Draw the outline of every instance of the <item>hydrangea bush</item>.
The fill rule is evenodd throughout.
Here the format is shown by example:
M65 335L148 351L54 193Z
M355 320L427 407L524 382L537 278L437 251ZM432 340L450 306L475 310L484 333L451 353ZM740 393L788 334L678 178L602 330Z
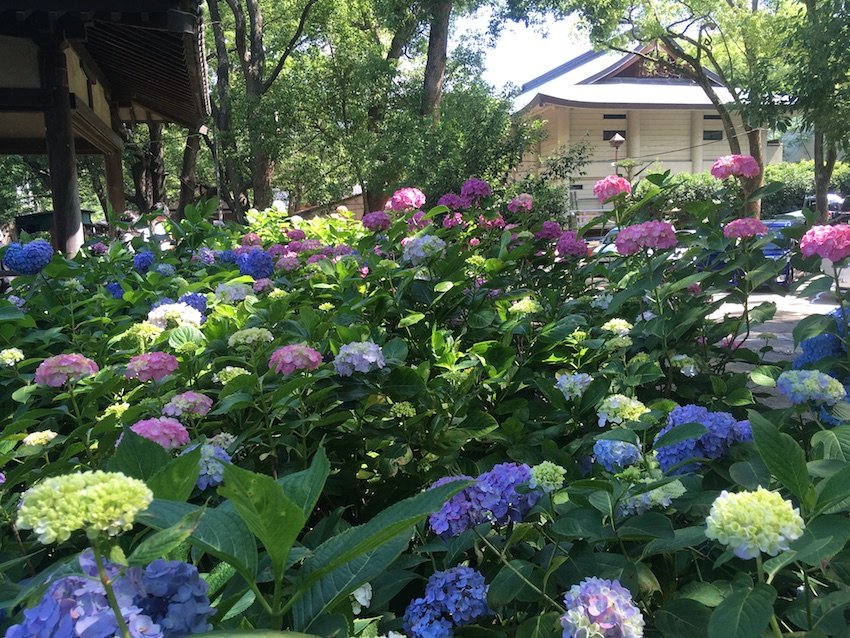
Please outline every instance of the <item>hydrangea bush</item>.
M96 242L68 261L27 239L0 254L19 274L0 306L0 457L0 504L10 524L2 537L6 635L185 636L218 631L295 631L314 636L501 636L506 637L843 635L848 609L850 406L846 399L850 376L846 301L838 269L847 265L846 226L788 228L778 238L758 220L741 217L734 180L753 176L752 161L734 156L716 164L717 195L699 206L700 222L686 228L646 212L660 209L672 184L668 175L648 175L640 187L611 175L593 189L606 208L598 222L613 221L620 229L615 252L592 254L593 237L548 212L535 193L516 194L473 177L447 195L403 188L360 221L345 211L309 220L274 211L251 211L247 228L215 223L212 203L189 207L183 220L168 222L173 247ZM840 307L834 314L806 317L794 330L800 351L788 360L752 331L773 316L773 303L754 303L751 292L775 285L785 263L765 257L762 248L787 242L800 291L811 295L837 284Z

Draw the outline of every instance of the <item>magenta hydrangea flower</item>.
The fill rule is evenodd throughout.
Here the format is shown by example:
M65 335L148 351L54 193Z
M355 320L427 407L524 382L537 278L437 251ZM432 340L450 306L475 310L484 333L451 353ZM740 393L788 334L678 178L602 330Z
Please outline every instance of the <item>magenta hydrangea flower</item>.
M481 198L492 195L492 189L486 181L473 177L465 181L461 188L461 197L470 202L476 202Z
M465 222L461 213L457 212L453 212L446 215L443 219L442 224L443 228L450 229L459 226L466 226L466 222Z
M417 209L421 208L426 203L426 198L423 192L416 188L403 188L396 191L387 203L387 207L396 212L402 212L406 210Z
M803 256L808 257L815 255L833 262L838 262L850 256L850 226L843 224L829 226L814 226L804 234L800 242L800 249Z
M167 404L163 407L162 414L168 416L175 417L183 415L196 416L196 417L205 416L211 409L213 402L211 398L203 394L192 391L188 391L173 396Z
M270 246L266 252L274 258L277 258L282 256L289 252L288 246L284 244L277 243Z
M300 229L294 228L289 230L286 234L290 241L301 241L306 239L306 233Z
M391 220L388 214L383 211L375 211L365 214L361 221L362 225L368 230L372 232L379 232L388 229L391 224Z
M751 217L744 217L732 221L726 224L723 228L723 233L726 238L734 239L735 238L748 238L765 235L769 232L768 228L761 220Z
M757 177L761 172L758 162L751 155L741 155L733 154L723 156L717 159L710 171L713 176L718 179L723 180L733 176L749 178Z
M662 221L650 221L629 226L619 232L614 242L618 253L625 256L636 254L641 248L663 250L671 248L676 245L677 241L673 227L670 223Z
M322 364L322 355L317 351L311 348L304 343L288 345L278 349L272 353L269 362L269 368L280 374L287 376L298 370L315 370Z
M141 420L132 425L130 429L138 435L157 443L167 450L173 449L189 443L190 438L188 432L184 426L176 419L168 417Z
M548 221L544 221L540 230L534 234L536 240L544 240L548 241L557 239L561 236L562 232L560 224L554 221L550 220Z
M559 256L563 257L567 256L582 257L586 257L588 252L587 244L584 239L578 237L574 231L566 231L559 236L556 246L556 250Z
M593 191L601 204L621 193L631 194L631 185L628 180L618 175L609 175L595 183Z
M503 217L499 213L492 219L488 219L483 215L479 215L478 220L478 224L481 228L488 229L501 229L506 227L506 223Z
M95 255L105 255L108 251L108 246L101 242L96 242L91 245L90 248L91 253Z
M533 207L533 196L527 193L521 193L510 201L507 207L510 212L515 213L522 211L530 212Z
M99 370L97 364L93 361L80 354L62 354L45 359L37 368L35 374L35 382L39 385L54 387L60 387L71 381L77 381L85 377L96 374Z
M424 211L416 211L408 221L408 232L414 232L425 228L432 223L430 219L426 219Z
M159 381L175 371L178 366L178 362L177 358L170 354L156 350L155 352L145 353L132 357L128 363L125 375L128 379L135 378L143 382L151 380Z
M447 193L440 197L437 203L438 206L445 206L451 210L455 211L460 210L464 210L470 206L470 202L468 198L463 197L454 193Z

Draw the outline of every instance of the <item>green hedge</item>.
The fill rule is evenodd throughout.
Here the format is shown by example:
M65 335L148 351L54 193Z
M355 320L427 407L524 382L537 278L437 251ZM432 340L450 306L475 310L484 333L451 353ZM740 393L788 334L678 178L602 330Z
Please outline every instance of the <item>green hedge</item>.
M762 203L762 213L766 216L778 214L800 209L807 195L814 194L814 168L813 161L804 161L796 163L781 163L768 165L765 170L766 182L779 182L785 185L782 189L765 197ZM710 199L719 187L718 181L707 172L695 174L684 173L673 176L673 187L669 192L667 199L668 210L674 207L680 208L689 203ZM850 163L838 162L835 168L830 185L830 191L850 195Z

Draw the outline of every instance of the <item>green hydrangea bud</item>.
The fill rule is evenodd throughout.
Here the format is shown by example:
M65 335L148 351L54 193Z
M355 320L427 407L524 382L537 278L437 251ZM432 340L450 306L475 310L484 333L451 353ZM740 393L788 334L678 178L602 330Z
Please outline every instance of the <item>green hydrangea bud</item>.
M244 368L236 366L226 366L224 369L213 375L214 382L225 385L230 381L238 376L250 374L250 372Z
M565 468L549 461L545 461L531 468L531 480L528 485L532 488L539 488L546 492L552 492L563 487L566 472Z
M512 304L509 308L509 313L523 316L537 313L541 311L542 309L541 305L535 300L531 298L524 298Z
M18 348L8 348L0 351L0 367L10 367L14 366L25 358L23 351Z
M246 328L238 331L229 337L228 344L231 348L240 347L246 347L251 348L256 344L265 342L266 343L272 342L274 338L271 332L267 329L254 327L255 328Z
M91 539L103 535L113 536L131 529L136 515L147 508L154 496L144 482L118 473L98 471L90 471L48 478L28 490L23 494L18 512L17 526L22 529L33 529L42 544L66 541L75 530L85 530Z
M406 401L402 401L392 405L390 412L395 418L410 418L416 416L416 410L412 404Z

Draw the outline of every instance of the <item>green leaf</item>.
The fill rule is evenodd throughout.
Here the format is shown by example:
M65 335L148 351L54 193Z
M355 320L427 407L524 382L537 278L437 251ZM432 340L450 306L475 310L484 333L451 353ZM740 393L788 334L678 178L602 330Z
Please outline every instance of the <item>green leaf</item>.
M129 428L125 428L121 440L112 458L107 462L108 471L119 472L131 477L146 481L171 462L171 456L163 447L156 443L138 435Z
M712 613L709 608L695 600L687 598L679 598L655 612L655 623L664 638L707 638L709 619Z
M517 628L514 638L559 638L564 634L559 621L560 615L556 611L543 614L536 614Z
M634 445L640 448L640 441L636 432L626 428L620 427L616 427L608 431L602 433L596 436L594 440L610 440L623 441Z
M750 374L750 378L753 383L762 387L775 387L777 378L781 374L782 370L779 366L762 365L756 367Z
M392 371L382 387L386 394L395 400L403 400L415 397L425 390L425 383L416 371L408 367L399 367Z
M817 489L818 494L817 507L824 508L839 501L850 497L850 465L848 465L838 471L825 480L818 484Z
M749 415L753 435L758 451L767 467L780 483L788 489L804 503L808 501L806 495L810 488L810 484L804 451L789 435L779 432L772 423L757 412L750 410Z
M305 517L309 517L320 496L330 472L330 465L324 449L320 447L313 457L310 468L305 470L281 477L277 481L288 498L300 507Z
M198 526L204 513L204 509L198 509L189 512L174 525L154 533L145 538L134 550L128 558L129 565L146 565L160 558L164 558L172 551L189 538Z
M468 481L453 481L445 485L426 491L394 504L380 513L367 523L348 529L324 542L306 559L298 574L295 591L290 598L295 628L303 630L309 629L314 620L355 589L384 571L387 567L408 545L413 526L430 513L440 508L447 499L468 486ZM387 551L379 551L386 546Z
M172 329L169 335L168 342L171 348L177 349L188 343L193 343L197 345L202 345L206 339L203 333L196 327L188 325L184 325Z
M435 292L444 293L450 290L454 287L454 283L450 281L442 281L435 286Z
M773 612L773 606L777 593L770 585L758 584L751 588L736 589L712 612L708 625L708 638L753 638L760 636L769 623Z
M207 508L203 510L200 522L189 538L189 542L233 566L247 579L253 581L257 571L257 550L253 535L235 512L229 512L216 508ZM137 521L155 529L164 529L174 525L189 513L202 509L194 505L161 499L154 499L146 510L137 515Z
M628 540L637 540L661 538L668 539L674 539L674 532L671 521L668 517L657 512L650 512L627 519L618 525L617 530L617 534L621 539Z
M215 410L208 413L211 415L222 415L238 409L243 409L255 405L256 401L251 395L244 392L236 392L221 400Z
M261 638L321 638L317 635L288 631L279 632L268 630L225 630L221 631L216 631L193 635L197 638L236 638L240 637Z
M700 423L693 422L679 424L657 439L653 445L655 449L676 444L683 441L700 437L707 432L706 427Z
M831 459L843 461L850 461L850 425L840 425L829 430L820 431L813 435L811 441L811 445L815 452L822 459Z
M192 493L200 473L201 446L199 446L192 450L174 458L164 467L151 476L146 482L156 498L160 498L178 501L186 501Z
M756 455L746 460L734 463L730 466L729 471L731 477L735 483L743 487L748 490L754 490L761 486L767 488L770 482L770 473L761 458Z
M525 581L530 581L535 568L534 564L520 560L511 560L500 569L490 584L487 591L487 599L491 607L496 608L501 607L513 601L526 586Z
M218 489L219 494L232 502L240 516L250 530L263 544L271 560L276 577L282 577L290 550L306 521L306 517L301 508L285 495L282 487L270 477L252 472L233 465L224 465L224 482Z
M12 399L19 403L26 404L32 394L38 390L38 386L35 384L29 384L16 389L12 394Z
M797 347L802 340L825 333L830 332L835 330L835 319L826 315L811 315L800 320L793 329L794 346Z
M398 326L400 328L402 328L413 325L421 321L425 318L425 314L416 312L408 315L400 320Z

